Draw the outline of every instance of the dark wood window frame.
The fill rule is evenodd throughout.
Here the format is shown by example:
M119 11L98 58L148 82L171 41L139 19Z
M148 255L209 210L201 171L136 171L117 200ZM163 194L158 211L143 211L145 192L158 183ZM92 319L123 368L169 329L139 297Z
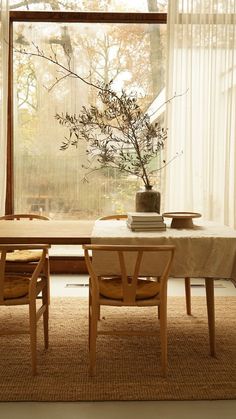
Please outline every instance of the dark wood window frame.
M12 52L13 38L13 23L22 21L27 22L52 22L75 23L87 22L94 23L120 23L161 24L166 24L167 20L167 13L126 13L104 12L49 12L27 11L10 11L9 31L10 48L9 51L9 63L8 86L8 135L7 158L7 183L6 206L6 214L10 214L14 212L14 176L13 153L14 142L13 135L13 56Z

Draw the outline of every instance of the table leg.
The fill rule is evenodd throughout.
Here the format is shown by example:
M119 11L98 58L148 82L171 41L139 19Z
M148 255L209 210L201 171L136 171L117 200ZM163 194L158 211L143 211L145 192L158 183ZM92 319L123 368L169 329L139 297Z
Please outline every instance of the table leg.
M190 279L189 277L185 277L185 290L186 306L186 311L188 315L191 315L191 284Z
M216 355L215 334L215 318L214 297L214 279L212 278L205 278L206 297L207 307L208 320L209 336L210 349L210 353L211 357Z

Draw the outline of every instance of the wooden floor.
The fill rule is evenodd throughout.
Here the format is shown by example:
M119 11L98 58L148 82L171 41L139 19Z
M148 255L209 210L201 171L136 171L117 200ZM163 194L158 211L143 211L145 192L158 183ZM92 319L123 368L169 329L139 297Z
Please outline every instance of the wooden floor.
M131 418L141 419L145 418L152 419L162 418L169 419L182 419L186 418L197 419L214 419L218 418L231 419L235 419L236 401L232 400L217 401L191 401L153 402L81 402L73 403L69 402L59 403L26 402L14 403L1 403L1 412L2 418L21 419L42 419L50 419L54 417L58 419L95 419L118 419L122 418L126 419Z

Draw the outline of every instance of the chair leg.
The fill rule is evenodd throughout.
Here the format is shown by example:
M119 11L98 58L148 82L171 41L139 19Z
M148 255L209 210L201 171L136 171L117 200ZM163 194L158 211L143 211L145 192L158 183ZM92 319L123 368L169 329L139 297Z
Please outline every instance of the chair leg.
M186 304L186 311L188 315L191 315L191 284L190 279L191 278L187 277L185 279L185 288Z
M34 301L30 303L29 308L29 318L30 338L31 358L32 368L32 374L35 375L37 374L37 330L36 311L36 301Z
M161 305L159 309L160 315L160 333L161 353L161 373L162 377L166 377L167 371L167 310L165 306Z
M92 295L91 290L92 288L90 283L91 279L89 277L89 332L88 337L89 343L88 341L89 345L89 352L90 350L90 344L91 332L92 316Z
M49 345L49 335L48 331L49 317L49 301L48 290L47 286L43 289L42 294L42 302L45 307L45 310L43 314L43 318L44 334L44 343L45 349L48 349Z
M49 259L46 260L45 269L44 267L45 271L45 275L47 283L47 291L48 305L50 305L50 270Z
M98 320L101 320L101 309L99 305L98 310Z
M97 333L98 313L98 305L97 305L92 304L90 308L91 308L91 312L89 320L90 324L89 325L89 335L90 333L89 342L89 374L90 376L94 376L95 372L96 356L96 345Z

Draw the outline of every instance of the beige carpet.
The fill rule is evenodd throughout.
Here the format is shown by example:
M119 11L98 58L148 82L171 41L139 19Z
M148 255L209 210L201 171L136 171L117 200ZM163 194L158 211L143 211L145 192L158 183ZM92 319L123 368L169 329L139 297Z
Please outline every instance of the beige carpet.
M205 298L199 297L192 298L193 316L189 317L185 313L185 299L180 297L170 297L169 301L168 314L169 370L167 379L160 378L160 365L159 338L140 337L126 338L103 336L98 337L97 360L97 373L95 378L88 378L87 351L87 300L82 298L58 298L52 300L50 326L50 349L45 353L42 344L42 330L39 331L39 351L38 355L39 375L33 379L30 374L30 365L29 342L27 336L9 337L1 337L0 352L0 401L70 401L143 400L190 400L233 399L236 395L236 375L235 358L236 352L235 329L235 314L236 298L228 297L216 297L216 306L217 359L210 357L209 352ZM156 309L130 309L125 312L121 309L107 308L102 311L103 321L108 326L110 322L117 320L117 328L127 324L130 329L137 325L145 328L158 326L155 319ZM14 318L10 313L10 308L0 307L0 324L5 326L8 321L14 326ZM18 324L23 326L25 310L21 307L17 309L19 316Z

